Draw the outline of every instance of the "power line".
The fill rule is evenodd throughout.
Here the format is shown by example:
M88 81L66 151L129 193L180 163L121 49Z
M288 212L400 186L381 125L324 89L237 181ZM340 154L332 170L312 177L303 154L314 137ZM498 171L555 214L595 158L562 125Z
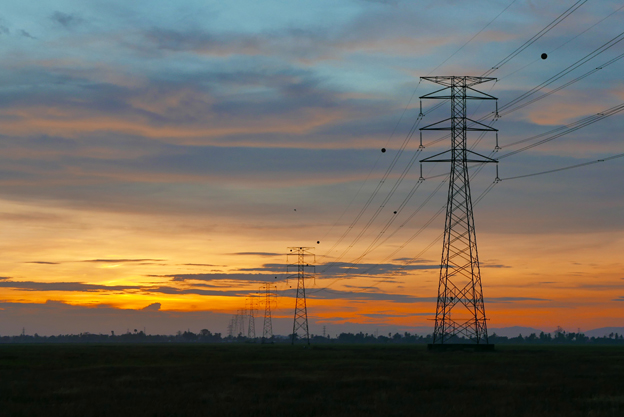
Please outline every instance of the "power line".
M414 154L395 183L390 191L365 225L360 231L351 243L334 262L335 263L340 261L348 252L361 238L374 222L399 186L413 165L417 160L418 155L422 152L419 148ZM323 272L330 268L331 264L324 268Z
M376 264L362 273L366 274L391 258L419 235L443 212L446 206L444 204L425 224L395 251L382 260L380 264ZM400 230L408 222L425 207L430 200L440 189L446 180L440 183L436 188L418 208L389 236L377 245L373 250L377 249ZM347 278L345 277L340 277L335 279L327 285L325 287L314 290L312 294L328 288L337 282ZM352 266L347 270L353 270Z
M397 159L401 156L403 150L400 150L391 164L386 173L369 199L355 219L334 245L328 250L326 255L322 255L325 257L339 245L349 232L355 225L366 210L372 200L377 194L389 172L393 169ZM469 40L465 43L456 51L433 70L434 71L445 63L474 39L499 17L518 0L514 0ZM361 191L366 181L374 169L381 156L380 155L360 188L347 207L336 222L324 236L326 236L333 229L348 210L354 200ZM412 100L421 82L419 79L419 82L402 114L394 128L386 144L390 141ZM431 109L432 112L446 103L445 101L438 104ZM411 137L413 133L414 125L408 135ZM423 116L422 111L419 117Z
M623 53L601 65L574 79L550 91L527 102L521 104L513 108L501 113L501 115L505 115L513 111L515 111L534 103L555 93L595 73L618 61L624 57L624 53Z
M327 257L346 237L359 221L362 216L378 193L389 174L402 154L415 128L424 115L421 112L411 129L398 152L375 189L356 217L351 223L345 231L326 253L323 257ZM492 72L502 66L501 62L507 63L523 50L557 25L566 18L588 0L579 0L552 22L535 35L528 41L497 64L497 66L490 71ZM472 40L495 20L515 2L514 0L501 12L480 31L441 64L437 68L442 65ZM408 104L404 110L387 143L394 134L398 125L403 117L416 92L416 89L412 95ZM432 108L431 112L445 104L447 99ZM351 204L350 202L349 205L341 215L339 219L332 227L333 228L344 215L347 211ZM364 185L363 183L356 195L357 197ZM348 250L348 249L338 258L341 259ZM437 142L443 138L426 145L428 146ZM379 156L374 166L376 166ZM367 178L370 176L371 170ZM417 89L420 84L420 80Z
M527 150L543 144L568 134L618 113L624 110L624 103L619 105L618 105L592 116L583 119L565 127L568 129L552 135L535 143L531 144L519 149L512 151L500 156L499 159L505 158ZM512 143L517 144L526 141L545 135L543 134L537 136ZM558 128L551 131L552 132L561 130L563 128Z
M322 257L326 257L334 248L340 244L357 223L370 205L376 196L400 157L403 153L406 147L410 141L413 134L413 132L420 122L422 118L422 113L416 120L409 134L407 135L397 153L373 192L364 205L358 214L338 240L327 252L328 253Z
M500 115L503 116L543 99L603 69L624 58L624 53L617 56L599 66L576 78L562 85L527 102L521 104L510 109L508 107L518 102L536 92L562 77L598 55L617 43L624 40L624 32L598 48L574 64L556 74L548 80L533 88L531 94L525 93L500 108ZM560 127L536 136L506 145L505 147L524 142L546 135L565 128L566 127ZM430 146L443 140L449 137L448 134L426 144L426 146ZM485 120L488 116L487 115L478 119L479 122ZM566 72L569 68L582 61L583 62ZM599 52L597 52L606 45L609 47ZM484 136L482 135L479 140Z
M581 32L566 41L553 49L548 51L549 55L566 45L577 38L593 28L624 8L624 6L620 7L608 15ZM528 64L498 79L505 79L510 77L518 72L523 70L528 67L541 60L540 58L534 60Z
M444 237L444 233L440 233L436 238L431 241L428 245L412 258L404 262L403 266L397 269L394 273L404 271L406 266L412 264ZM475 201L473 205L474 206L478 205L481 200L485 198L498 182L494 181L483 191ZM365 287L358 291L351 291L355 293L362 292L366 289L370 289L374 286L389 280L388 278L384 278L384 279L373 282L371 286ZM442 213L446 210L446 205L443 205L428 223L429 224ZM363 272L368 273L384 263L383 262L376 265ZM339 280L337 280L325 288L319 290L324 290ZM411 238L404 246L412 240L416 235ZM396 254L399 251L395 251Z
M514 0L509 4L496 16L480 30L474 35L458 49L447 58L440 64L436 67L429 73L426 75L429 75L433 73L448 61L455 55L459 52L480 34L504 13L510 7L518 0Z
M506 110L514 106L521 101L527 98L559 79L578 68L592 59L624 40L624 31L582 58L540 84L511 101L502 106L499 110L502 111ZM609 65L615 61L606 64Z
M400 214L403 209L420 186L423 181L419 180L410 191L404 200L398 208L389 219L381 230L375 238L369 245L365 251L354 261L350 263L358 262L362 259L369 253L375 249L374 246L397 218Z
M619 158L624 157L624 153L596 160L578 164L568 166L550 170L527 174L510 177L502 178L498 180L504 181L523 178L542 175L573 169L595 164Z
M484 77L491 75L494 72L499 69L547 33L568 17L584 4L588 0L579 0L536 34L515 50L482 75Z
M373 166L360 187L349 203L346 209L342 213L336 221L325 234L322 239L324 239L338 223L346 213L363 188L366 183L371 175L374 171L382 155L380 154L377 158ZM395 125L392 132L386 142L386 147L388 144L394 135L398 127L411 103L422 80L419 81L402 113L399 119ZM340 242L340 239L339 241L326 253L330 253ZM325 257L328 255L324 255L321 257Z
M438 193L441 188L447 181L446 178L444 181L440 182L436 188L433 191L407 219L390 235L383 241L366 253L367 254L377 249L384 243L389 239L394 236L397 232L426 206L433 197L434 195ZM427 227L438 217L439 213L436 213L427 221L423 227L422 227L415 233L404 243L397 249L392 253L382 260L382 263L391 258L424 231L425 228ZM355 260L356 262L365 256L363 255L362 257ZM448 173L444 175L448 177ZM442 208L439 211L441 212Z
M530 39L501 61L497 65L493 70L500 68L504 64L508 62L533 43L564 20L580 7L580 6L586 2L586 1L579 1L565 11L548 25ZM332 247L328 252L329 253L344 240L346 236L354 227L376 196L388 175L394 167L404 148L404 145L395 157L392 164L389 167L384 176L371 196L355 219L337 242ZM389 199L396 188L397 184L395 182L395 186L388 197L384 201L380 207L360 232L353 242L340 256L333 264L336 264L353 246L362 236L376 218L385 204ZM407 135L406 139L410 137L413 133L414 128L421 121L417 119ZM370 253L370 244L369 247L358 259L360 259ZM373 243L387 230L387 227L384 227ZM428 146L444 139L445 138L440 138L426 145ZM431 110L432 111L445 104L445 102L440 103ZM395 220L392 217L386 225L390 224ZM470 42L476 35L470 40L464 44L464 46ZM396 130L397 124L391 135L392 136ZM400 121L405 113L405 109L401 116ZM331 266L331 264L326 267L324 271ZM446 60L443 63L449 60L454 54ZM410 99L410 104L413 97L414 93ZM489 73L493 72L491 69ZM404 169L404 175L406 172ZM402 179L398 181L400 183ZM507 8L511 6L510 4ZM378 245L375 249L379 247Z

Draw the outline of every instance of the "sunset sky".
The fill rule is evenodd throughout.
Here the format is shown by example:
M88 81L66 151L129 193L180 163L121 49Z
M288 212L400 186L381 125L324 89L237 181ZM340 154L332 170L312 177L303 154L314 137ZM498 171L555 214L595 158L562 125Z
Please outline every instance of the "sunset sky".
M483 75L574 4L574 0L403 1L399 0L265 1L60 0L40 2L6 1L0 14L0 243L0 334L110 333L143 328L151 334L204 329L224 333L231 318L266 281L274 282L278 295L273 314L275 334L291 333L296 281L287 278L287 247L314 246L316 277L307 281L310 333L353 331L419 331L432 326L438 281L444 213L434 218L446 201L448 164L424 165L425 180L399 211L421 175L416 162L384 205L384 201L419 147L417 132L366 210L354 222L397 154L419 112L419 96L435 91L437 85L419 79L428 75ZM541 176L504 180L511 177L589 162L624 153L624 111L552 141L500 160L499 175L502 180L474 208L489 328L525 326L551 331L559 325L571 331L624 325L624 158ZM535 98L598 68L593 74L498 120L500 155L537 141L506 147L510 143L539 135L624 103L624 58L602 67L623 53L624 8L619 0L587 1L559 25L489 75L499 80L479 86L505 105L614 39L612 46L531 97ZM495 167L472 170L473 201L495 180ZM429 113L436 102L423 100L423 126L449 117L449 104ZM494 102L469 102L468 113L474 119L492 114ZM488 156L496 144L491 132L478 142L474 150ZM425 148L419 159L441 152L451 145L447 138ZM444 135L437 132L424 132L425 145Z

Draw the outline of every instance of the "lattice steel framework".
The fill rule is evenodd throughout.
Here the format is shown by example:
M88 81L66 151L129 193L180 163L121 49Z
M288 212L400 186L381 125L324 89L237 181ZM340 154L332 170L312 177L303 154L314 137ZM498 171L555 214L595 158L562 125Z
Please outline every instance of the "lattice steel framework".
M444 236L433 341L434 344L443 344L457 336L462 336L478 344L488 342L488 336L475 229L468 168L468 163L497 163L497 161L469 150L467 146L467 131L498 131L491 127L467 118L467 100L497 100L493 96L476 90L472 86L494 80L496 78L463 76L421 77L445 87L421 97L421 99L441 99L450 101L451 117L424 127L419 130L451 130L451 149L424 159L420 162L451 162Z
M314 269L314 266L309 264L306 260L306 257L312 257L315 263L315 256L311 251L314 247L290 247L290 253L288 253L288 271L295 267L297 268L297 289L293 328L291 344L293 344L304 337L307 344L310 343L308 322L305 287L306 268L310 268ZM293 255L297 259L296 263L291 264L290 260ZM298 336L301 330L302 335Z
M249 297L248 302L249 306L247 309L248 316L248 320L247 337L250 339L254 339L256 338L255 329L255 306L254 297L252 296L253 297Z
M271 282L264 283L265 291L265 309L263 327L262 343L266 343L267 341L272 339L273 335L272 327L271 304L275 297L275 293L272 289L273 286Z
M245 334L245 325L244 321L246 313L246 309L238 309L233 321L233 329L234 337L244 336Z

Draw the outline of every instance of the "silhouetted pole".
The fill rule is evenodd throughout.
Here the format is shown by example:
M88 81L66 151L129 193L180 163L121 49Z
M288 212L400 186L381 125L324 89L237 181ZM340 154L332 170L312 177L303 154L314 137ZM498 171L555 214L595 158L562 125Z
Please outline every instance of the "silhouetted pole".
M314 266L309 264L305 261L306 256L311 257L315 259L314 255L310 251L313 247L291 247L287 257L296 256L297 260L296 264L289 264L287 268L297 266L297 289L292 338L291 343L294 344L299 337L300 330L307 344L310 344L305 288L305 281L306 277L305 272L305 268L314 268Z
M274 298L274 294L272 290L272 283L268 281L265 285L265 309L263 326L262 343L265 343L273 337L272 324L271 310L271 306L272 298Z
M247 337L252 340L256 338L255 331L255 307L254 298L253 296L249 298L249 307L247 311L248 315L248 326Z
M236 315L235 315L231 318L230 322L227 327L228 333L228 337L233 338L234 336L235 327L236 321Z
M237 337L239 336L243 336L245 333L245 323L246 309L240 309L237 311L236 320L236 333Z
M451 130L451 149L424 159L420 162L450 162L451 166L438 293L433 344L443 344L455 336L463 336L478 344L483 343L488 344L488 337L475 229L469 179L468 163L497 163L498 161L469 150L467 146L467 131L498 131L493 128L467 118L467 100L496 100L496 98L473 88L477 84L495 80L495 78L460 76L421 77L420 78L446 87L419 98L450 100L451 117L419 129L423 130Z

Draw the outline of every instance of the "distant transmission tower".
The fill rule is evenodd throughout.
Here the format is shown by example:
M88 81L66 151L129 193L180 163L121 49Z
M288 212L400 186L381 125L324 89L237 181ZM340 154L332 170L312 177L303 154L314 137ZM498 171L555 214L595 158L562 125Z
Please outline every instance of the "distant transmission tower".
M314 247L290 247L290 253L288 255L288 269L297 267L297 290L292 337L291 343L294 344L297 339L305 337L306 344L310 344L305 288L305 272L306 268L314 268L314 265L309 265L305 259L306 257L312 257L315 263L315 255L309 251ZM290 262L291 257L296 256L297 262L292 264ZM302 336L298 335L301 330Z
M265 291L265 309L263 327L262 343L265 343L273 338L272 322L271 311L271 303L275 298L275 294L272 289L273 284L270 282L264 283Z
M234 332L236 336L234 337L243 336L245 333L245 322L244 324L246 313L245 309L238 309L237 312L235 319L235 330Z
M438 294L432 349L440 348L445 342L460 336L467 338L473 343L484 345L486 349L494 345L489 345L476 238L469 180L468 163L497 163L498 161L469 150L467 146L467 131L498 131L493 128L467 118L467 100L496 100L496 98L473 88L477 84L497 80L493 78L464 76L420 77L445 87L419 98L424 99L441 99L450 101L451 117L419 129L422 130L451 130L451 149L424 159L420 162L450 162L451 166Z
M228 337L230 338L234 337L234 329L236 321L236 316L233 316L230 321L230 322L227 327L228 333Z
M248 318L248 328L247 337L252 340L256 338L255 331L255 308L254 297L252 296L253 297L249 297L249 307L247 308Z

